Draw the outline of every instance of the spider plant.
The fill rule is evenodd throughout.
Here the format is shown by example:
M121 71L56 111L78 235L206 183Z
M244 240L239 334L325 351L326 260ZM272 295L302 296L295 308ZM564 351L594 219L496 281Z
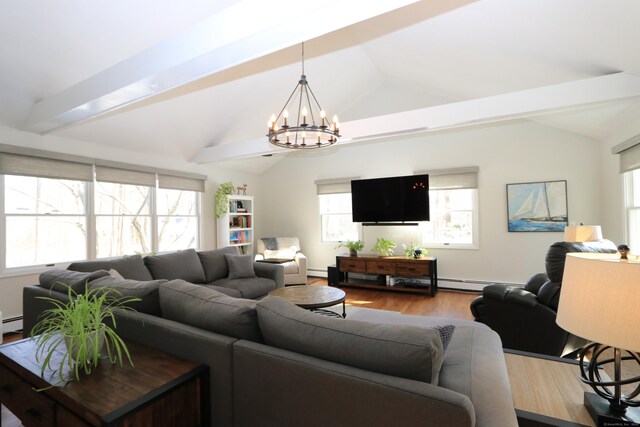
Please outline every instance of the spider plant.
M123 356L134 366L125 342L115 333L116 321L114 313L115 309L128 309L125 304L140 300L140 298L124 297L116 289L102 288L87 289L85 293L77 293L69 286L67 293L69 301L65 303L50 297L37 297L53 303L53 308L44 311L41 319L32 330L31 334L36 340L36 360L42 361L41 372L43 379L47 368L57 373L61 383L75 378L79 380L81 373L90 374L100 360L102 347L106 348L106 358L109 362L122 364ZM105 322L110 322L114 328L108 326ZM67 371L69 376L64 378Z

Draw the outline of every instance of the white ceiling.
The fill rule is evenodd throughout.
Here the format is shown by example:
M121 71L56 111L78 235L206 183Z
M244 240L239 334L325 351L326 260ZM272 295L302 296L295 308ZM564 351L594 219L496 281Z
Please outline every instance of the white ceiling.
M258 172L278 161L278 157L251 162L233 160L275 152L264 139L267 117L280 109L300 76L300 41L305 40L305 69L310 85L329 114L338 113L347 139L349 128L358 141L372 137L358 127L364 122L368 128L394 120L431 128L437 115L451 117L451 128L470 123L523 118L599 140L607 137L616 127L640 113L640 82L626 79L623 88L599 88L599 77L621 72L640 75L640 55L636 54L640 38L640 3L636 0L482 0L416 1L317 0L313 2L272 0L267 11L259 10L260 0L189 1L113 0L0 0L0 124L74 139L199 162L218 161L233 167L241 164ZM472 120L463 114L473 100L478 108L493 105L493 110ZM586 85L566 93L569 83L581 81ZM409 110L420 111L412 116L385 116ZM532 105L542 97L550 101L542 107ZM401 124L394 132L403 133Z

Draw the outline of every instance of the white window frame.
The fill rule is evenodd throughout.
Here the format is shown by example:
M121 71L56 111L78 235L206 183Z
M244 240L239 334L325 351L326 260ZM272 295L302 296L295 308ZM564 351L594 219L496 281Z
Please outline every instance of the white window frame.
M6 241L6 227L7 215L5 211L5 175L0 172L0 231L4 237L0 250L0 278L14 277L41 273L52 267L65 268L70 261L6 268L6 256L7 246L11 243ZM93 181L85 181L85 210L84 214L87 228L86 248L87 260L96 259L96 225L95 202L95 176ZM192 191L196 192L195 207L197 221L196 238L196 249L200 247L202 239L201 233L202 227L202 190L196 190L197 184L188 184L189 177L175 177L174 182L182 182L182 190ZM159 188L156 179L156 185L150 188L150 196L151 238L151 252L157 252L158 244L158 215L156 207L156 193ZM36 175L26 175L36 177Z
M626 238L625 240L630 247L632 252L636 253L640 253L640 238L636 237L634 238L631 228L630 222L631 216L631 212L636 211L640 211L640 200L634 200L634 193L636 186L640 186L640 170L636 169L624 173L623 178L623 183L625 222L624 220L625 228L624 232ZM633 179L635 174L637 179Z
M352 220L352 212L345 212L341 213L329 213L331 214L324 213L320 213L320 242L324 244L332 244L334 245L339 242L349 240L347 238L335 240L324 240L325 235L323 225L323 217L326 215L347 215L351 216L351 223L356 225L357 240L361 239L362 231L362 227L360 223L354 223ZM328 194L318 195L318 198L325 196L330 196L339 194L344 195L346 194L351 195L350 191L349 193L334 193Z
M475 166L464 167L421 171L414 172L414 174L429 174L430 200L432 192L439 191L465 189L472 190L472 242L468 244L455 243L449 242L430 242L425 238L426 234L424 230L426 223L420 223L420 235L422 239L422 244L428 248L447 249L470 249L474 250L479 249L480 245L479 240L479 212L478 189L478 177L479 167ZM430 210L434 206L430 204ZM435 215L429 215L435 219Z

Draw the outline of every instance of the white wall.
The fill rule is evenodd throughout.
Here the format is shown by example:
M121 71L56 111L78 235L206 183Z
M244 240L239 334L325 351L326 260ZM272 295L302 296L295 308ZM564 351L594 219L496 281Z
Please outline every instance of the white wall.
M257 219L261 233L258 237L296 235L300 237L303 251L307 256L310 269L326 270L326 266L335 263L335 255L344 251L334 249L335 244L321 244L318 205L314 180L354 176L369 178L412 174L418 170L471 166L479 166L479 196L480 246L478 250L432 249L431 254L438 257L439 276L444 278L522 283L530 276L544 270L544 258L549 245L562 239L562 233L509 233L507 229L506 184L550 180L567 180L569 221L600 225L603 215L600 204L602 193L600 166L601 147L598 142L573 134L523 121L515 121L507 124L479 126L453 132L425 134L395 141L342 147L332 154L312 157L288 157L266 172L261 179L257 198L261 210ZM398 246L416 239L414 227L364 227L365 250L370 249L378 234L395 241Z
M214 212L214 194L219 184L228 181L232 181L237 185L248 183L248 194L257 187L258 175L248 173L233 171L212 165L195 165L184 160L153 155L67 139L18 131L14 129L0 126L0 144L15 145L108 160L188 172L200 173L209 176L205 186L205 192L202 196L201 249L211 249L216 247L216 234ZM5 319L22 315L22 288L27 285L37 283L39 272L36 273L6 276L0 276L0 309ZM10 245L6 250L11 250Z

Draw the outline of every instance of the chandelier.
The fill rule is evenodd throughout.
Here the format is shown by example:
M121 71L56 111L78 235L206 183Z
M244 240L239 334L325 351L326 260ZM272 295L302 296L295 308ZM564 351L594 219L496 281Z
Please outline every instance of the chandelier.
M295 149L313 149L327 147L335 144L340 136L338 119L335 114L330 125L325 114L307 81L304 71L304 43L302 43L302 75L295 88L277 117L273 114L268 123L268 137L270 143L279 147ZM290 111L297 111L296 115L290 116Z

